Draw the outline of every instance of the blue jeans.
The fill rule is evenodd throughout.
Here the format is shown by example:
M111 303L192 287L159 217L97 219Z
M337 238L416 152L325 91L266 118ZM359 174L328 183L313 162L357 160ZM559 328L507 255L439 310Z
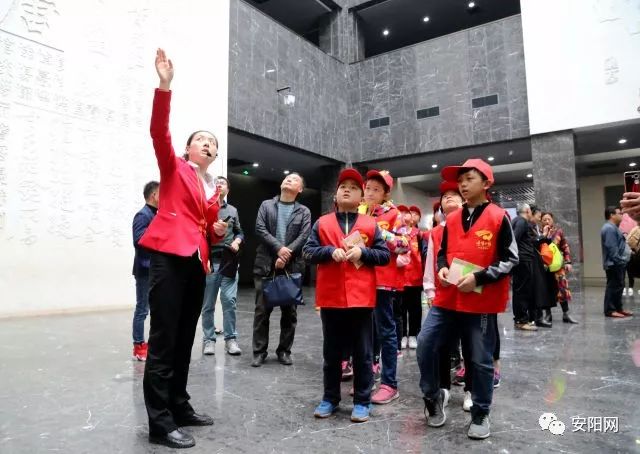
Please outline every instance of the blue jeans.
M493 355L496 346L497 314L478 314L453 311L434 306L430 310L428 315L423 324L418 337L417 360L421 375L420 380L420 387L425 398L432 399L436 398L440 389L439 365L439 356L444 346L448 344L450 337L459 332L462 342L463 356L472 368L472 377L473 387L471 391L473 404L471 411L473 416L489 414L492 399L494 370Z
M132 326L132 335L134 343L140 343L144 342L144 323L149 313L149 305L148 301L149 291L149 275L143 275L141 276L135 276L136 284L136 304Z
M220 295L223 313L223 328L225 340L234 339L237 337L236 326L236 303L238 283L238 275L234 278L229 278L218 273L220 263L212 262L213 268L212 273L206 276L206 285L202 310L202 317L203 339L206 341L216 341L214 320L215 303L220 290Z
M398 342L396 332L396 324L394 318L394 300L396 296L393 291L381 290L377 290L376 294L376 306L374 312L375 328L378 341L380 345L382 369L381 374L381 383L397 389L397 381L396 377ZM374 351L374 356L378 353Z

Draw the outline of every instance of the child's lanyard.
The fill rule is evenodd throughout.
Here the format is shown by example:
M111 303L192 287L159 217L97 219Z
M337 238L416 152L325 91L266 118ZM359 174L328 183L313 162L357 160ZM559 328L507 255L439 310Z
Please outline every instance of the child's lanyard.
M349 228L348 213L349 212L345 213L346 218L345 231L345 236L348 236Z

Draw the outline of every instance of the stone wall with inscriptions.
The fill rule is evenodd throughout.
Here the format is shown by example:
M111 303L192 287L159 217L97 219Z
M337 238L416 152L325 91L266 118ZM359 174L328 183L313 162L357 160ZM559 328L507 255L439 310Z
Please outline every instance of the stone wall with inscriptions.
M153 65L156 47L164 47L176 66L171 128L177 153L181 154L190 131L205 128L216 132L222 148L213 173L225 173L228 96L228 0L190 2L188 9L177 10L175 1L163 0L124 1L18 0L0 4L0 296L0 316L131 305L136 301L131 270L133 255L131 232L132 216L143 206L142 189L146 182L159 176L148 130L152 98L157 79Z

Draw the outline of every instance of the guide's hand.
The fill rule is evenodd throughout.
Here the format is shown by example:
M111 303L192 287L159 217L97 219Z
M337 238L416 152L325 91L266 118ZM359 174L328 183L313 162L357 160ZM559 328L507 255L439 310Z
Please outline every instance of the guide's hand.
M170 85L174 75L174 70L173 65L171 60L167 58L166 54L164 50L158 47L156 54L155 63L155 67L160 80L160 84L159 88L165 90L170 90Z

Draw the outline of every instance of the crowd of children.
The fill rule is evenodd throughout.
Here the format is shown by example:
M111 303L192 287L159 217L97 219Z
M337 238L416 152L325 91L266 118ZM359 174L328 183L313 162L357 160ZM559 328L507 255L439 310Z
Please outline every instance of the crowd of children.
M468 436L474 440L490 437L489 414L494 386L499 383L499 373L495 367L499 358L499 338L496 315L504 311L508 302L511 270L518 262L518 252L506 211L488 200L487 192L494 182L491 166L479 159L470 159L462 165L443 168L438 217L433 229L423 233L417 228L422 214L418 206L395 206L391 200L393 177L386 171L371 170L363 177L354 169L344 169L339 176L335 197L335 211L324 215L315 224L303 251L306 261L317 265L316 302L322 320L324 393L313 415L324 419L335 412L341 399L340 380L353 375L353 401L352 422L368 421L371 404L386 404L398 398L397 359L405 348L415 349L428 427L444 426L451 382L449 358L461 348L465 364L464 381L466 393L463 408L472 415ZM422 324L422 292L430 310ZM372 393L378 375L381 383L376 391Z

